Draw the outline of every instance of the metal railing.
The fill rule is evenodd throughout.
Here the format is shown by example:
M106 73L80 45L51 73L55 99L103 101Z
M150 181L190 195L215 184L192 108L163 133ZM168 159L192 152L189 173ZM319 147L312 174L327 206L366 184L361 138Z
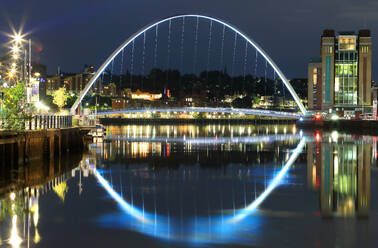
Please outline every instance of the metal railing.
M45 129L55 129L72 127L72 117L71 115L67 116L59 116L41 115L37 115L39 116L34 116L29 120L27 121L26 125L26 129L32 130Z

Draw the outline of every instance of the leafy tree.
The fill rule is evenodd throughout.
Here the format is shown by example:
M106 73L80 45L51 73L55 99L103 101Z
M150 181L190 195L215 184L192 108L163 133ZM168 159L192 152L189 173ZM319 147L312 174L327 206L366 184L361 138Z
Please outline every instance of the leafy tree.
M25 90L25 84L20 81L14 87L8 88L3 89L3 108L1 114L3 120L2 124L5 129L13 130L17 131L21 131L25 129L25 121L29 119L29 115L25 112L25 101L26 97Z
M253 98L253 104L258 105L261 101L261 99L260 98L256 96L256 97Z
M65 107L70 108L71 108L76 100L77 100L78 96L77 94L68 94L67 102L65 106Z
M69 96L65 88L63 87L62 87L57 90L53 92L53 103L57 105L60 109L61 108L67 104L67 101Z

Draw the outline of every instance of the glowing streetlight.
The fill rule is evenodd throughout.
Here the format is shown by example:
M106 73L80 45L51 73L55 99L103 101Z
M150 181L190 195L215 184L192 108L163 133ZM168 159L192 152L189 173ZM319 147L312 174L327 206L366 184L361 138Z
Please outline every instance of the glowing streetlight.
M14 73L10 72L8 74L8 78L12 79L14 77Z
M36 102L35 105L39 110L43 110L48 111L49 109L49 107L40 102Z
M22 43L23 39L23 35L20 34L20 33L16 33L12 36L13 40L12 41L17 44L18 44Z
M20 52L20 49L18 45L13 45L15 46L11 46L13 47L11 48L13 53L15 53L15 54Z

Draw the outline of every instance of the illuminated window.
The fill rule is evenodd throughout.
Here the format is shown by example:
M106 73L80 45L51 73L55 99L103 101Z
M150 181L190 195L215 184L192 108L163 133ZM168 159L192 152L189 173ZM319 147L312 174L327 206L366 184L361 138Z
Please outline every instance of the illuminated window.
M335 80L335 91L338 92L339 90L339 81L340 83L339 77L336 77Z
M361 48L361 52L364 53L368 53L369 49L369 47L367 46L362 46Z
M352 36L353 37L345 37L341 36L340 38L339 36L339 50L356 50L356 37Z
M314 68L313 71L313 85L316 85L317 83L317 68Z
M337 51L335 55L335 79L334 96L335 104L339 105L357 105L357 87L358 75L357 71L358 67L358 55L357 51L343 50L345 51ZM362 53L362 47L361 50Z

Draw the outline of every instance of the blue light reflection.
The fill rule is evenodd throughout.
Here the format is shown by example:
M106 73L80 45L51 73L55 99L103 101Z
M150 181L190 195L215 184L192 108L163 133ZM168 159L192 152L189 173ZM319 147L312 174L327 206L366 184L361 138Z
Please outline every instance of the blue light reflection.
M100 225L111 228L125 228L140 232L146 235L166 240L172 242L183 242L199 244L214 243L231 243L235 242L252 244L241 234L248 230L249 240L255 236L257 241L258 234L262 223L262 219L258 214L258 208L262 203L272 192L276 187L283 183L288 172L305 146L306 141L303 137L283 167L275 173L274 177L270 182L267 188L252 202L244 208L233 212L222 211L222 214L209 215L208 217L198 216L190 218L179 219L171 216L163 216L140 209L126 202L122 196L114 190L109 183L94 166L90 164L88 159L87 163L100 184L107 192L119 205L123 213L105 215L99 218Z

